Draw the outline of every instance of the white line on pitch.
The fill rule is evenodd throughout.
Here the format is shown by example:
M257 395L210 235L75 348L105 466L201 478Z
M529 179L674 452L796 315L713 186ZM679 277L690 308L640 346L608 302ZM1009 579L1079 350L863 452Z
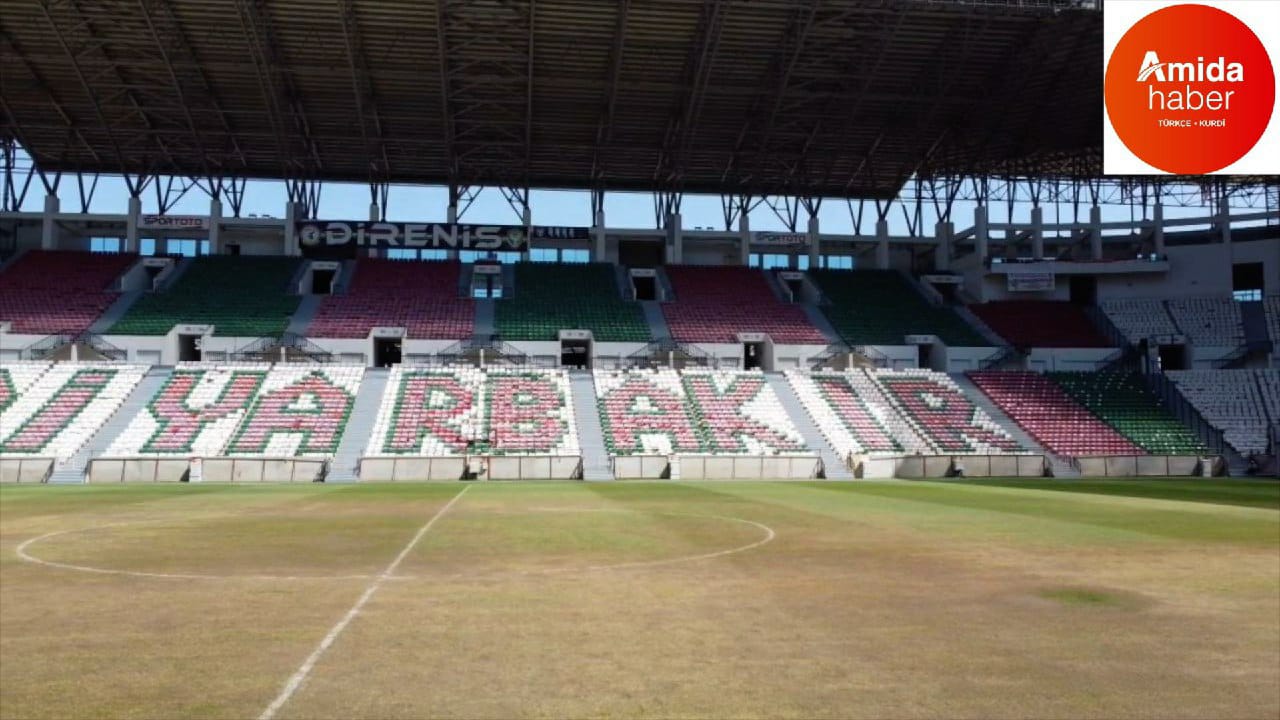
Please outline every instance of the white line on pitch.
M440 518L464 495L471 486L467 485L423 525L383 572L377 575L352 607L329 631L313 651L285 684L280 693L260 715L258 720L270 720L289 700L305 680L321 657L373 596L385 581L390 578L407 555Z

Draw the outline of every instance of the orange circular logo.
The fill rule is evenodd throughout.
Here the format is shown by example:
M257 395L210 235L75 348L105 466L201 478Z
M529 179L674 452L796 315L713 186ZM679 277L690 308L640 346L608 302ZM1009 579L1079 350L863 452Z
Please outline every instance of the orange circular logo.
M1105 103L1109 119L1120 139L1135 156L1161 171L1177 174L1204 174L1219 170L1242 158L1259 140L1270 121L1275 97L1275 75L1264 46L1251 29L1231 14L1208 6L1190 4L1167 7L1145 16L1123 35L1110 58L1105 72Z

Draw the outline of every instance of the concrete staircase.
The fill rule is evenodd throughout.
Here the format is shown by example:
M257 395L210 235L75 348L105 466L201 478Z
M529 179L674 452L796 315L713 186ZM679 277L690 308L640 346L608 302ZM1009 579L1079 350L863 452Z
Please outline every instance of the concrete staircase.
M358 265L357 261L352 259L342 260L341 270L337 279L335 286L332 290L333 294L338 295L345 295L349 293Z
M473 334L478 337L489 338L495 333L496 300L490 299L475 299L474 304L474 323Z
M122 434L131 422L159 392L170 376L172 368L154 367L147 372L139 383L111 417L99 428L98 432L65 463L57 464L49 479L49 483L82 483L86 481L86 469L90 459L102 455L110 446L112 442Z
M1055 455L1032 437L976 386L967 375L958 373L949 375L973 403L1007 431L1020 446L1030 451L1043 454L1050 465L1053 477L1080 477L1079 473L1068 459Z
M573 405L582 454L583 472L583 481L608 481L615 480L604 443L603 434L600 422L596 396L592 374L588 371L570 371L570 381Z
M828 344L838 344L843 342L841 338L828 319L817 306L809 303L802 303L800 306L805 314L810 324L819 329L827 340Z
M671 337L669 328L666 323L665 318L662 312L660 303L656 301L640 301L639 304L642 309L652 337L657 340L670 339Z
M298 335L305 335L307 329L317 313L323 298L317 295L303 295L295 312L290 319L286 332Z
M107 333L109 329L119 322L138 299L145 293L141 290L122 292L107 310L89 326L89 333L100 335Z
M386 387L390 371L385 368L368 368L365 372L352 411L329 470L326 482L337 483L352 483L358 481L357 466L370 437Z
M823 464L825 478L833 480L852 480L853 476L839 455L822 434L782 373L767 373L766 378L809 448L818 452Z
M173 287L181 278L193 265L195 261L194 258L184 257L177 260L173 268L154 289L155 292L164 292Z

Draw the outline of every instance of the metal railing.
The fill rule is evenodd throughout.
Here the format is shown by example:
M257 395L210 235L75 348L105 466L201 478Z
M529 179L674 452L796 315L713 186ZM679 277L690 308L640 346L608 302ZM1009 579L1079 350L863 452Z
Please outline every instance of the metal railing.
M673 365L678 368L691 366L712 367L717 363L713 356L691 344L681 343L669 338L661 338L650 342L640 349L627 356L623 361L623 366L627 368L649 368Z
M295 333L286 332L279 336L266 336L259 338L251 343L230 353L228 359L235 361L283 362L304 362L327 363L335 362L334 355L303 336Z

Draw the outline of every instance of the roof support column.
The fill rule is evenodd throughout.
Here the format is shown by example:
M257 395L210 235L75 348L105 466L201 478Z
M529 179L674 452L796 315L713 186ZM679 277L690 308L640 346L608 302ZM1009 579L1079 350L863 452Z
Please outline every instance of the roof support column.
M748 214L744 212L738 217L738 225L740 249L740 254L739 261L742 266L749 266L750 262L750 249L751 235L750 224Z
M1154 247L1154 252L1159 255L1163 256L1165 252L1165 243L1163 225L1163 205L1158 200L1152 209L1152 236Z
M1045 257L1043 223L1043 211L1041 207L1036 206L1031 209L1031 227L1032 257L1038 260Z
M988 219L987 208L985 205L977 205L974 210L974 239L975 251L978 256L979 262L985 264L989 253Z
M215 197L210 200L209 225L209 232L208 236L209 244L209 254L216 255L222 254L221 232L222 204L219 198Z
M808 219L807 234L807 247L809 263L809 268L818 269L820 262L820 223L817 214L811 214Z
M527 193L526 196L526 202L523 207L521 213L524 230L525 244L524 248L521 252L521 261L526 262L530 260L531 253L532 225L532 217L531 208L527 201Z
M1222 242L1228 245L1232 243L1230 224L1230 202L1229 195L1224 188L1218 198L1217 209L1217 217L1216 221Z
M1091 259L1097 261L1102 260L1103 256L1101 207L1095 204L1090 207L1089 219L1090 247Z
M299 212L299 204L291 200L286 203L284 223L284 254L288 256L298 256L301 254L296 231L296 225Z
M666 226L668 246L666 256L667 264L683 264L682 214L678 213L668 214L666 218Z
M136 195L131 195L128 200L128 207L126 219L126 234L124 251L128 253L135 253L139 251L139 232L138 225L141 212L141 199Z
M60 198L55 194L49 194L45 196L42 220L41 249L46 250L55 250L57 244L55 216L60 212Z
M889 239L888 222L883 218L879 218L876 223L876 229L875 268L883 270L890 269Z
M938 243L935 248L934 269L940 272L949 272L952 255L952 240L954 236L954 224L947 221L940 221L935 224L935 237Z
M368 218L370 222L380 222L380 209L377 202L371 202L369 206L369 216Z
M599 208L594 214L594 221L592 229L592 253L591 257L593 262L606 262L607 247L606 238L605 214L603 208Z

